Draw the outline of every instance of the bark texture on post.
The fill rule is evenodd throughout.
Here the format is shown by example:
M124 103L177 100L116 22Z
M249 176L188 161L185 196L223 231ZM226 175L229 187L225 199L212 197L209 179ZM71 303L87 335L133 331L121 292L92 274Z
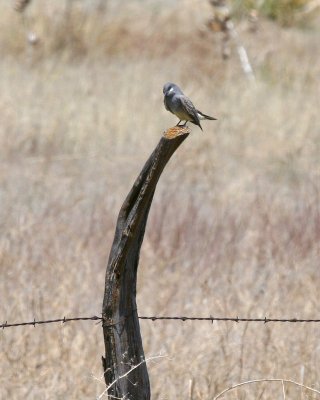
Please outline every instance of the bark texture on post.
M136 301L136 283L140 249L143 239L149 211L158 180L165 166L175 151L186 138L190 132L188 128L176 127L167 131L147 161L122 206L119 213L114 239L109 258L106 272L105 289L102 312L103 320L103 330L105 346L105 357L102 358L105 380L110 398L114 397L135 400L150 400L150 388L148 375L141 338Z

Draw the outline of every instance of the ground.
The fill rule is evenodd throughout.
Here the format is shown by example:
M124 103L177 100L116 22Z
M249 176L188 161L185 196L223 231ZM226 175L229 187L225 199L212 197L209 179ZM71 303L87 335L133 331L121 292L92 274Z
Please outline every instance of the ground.
M111 0L102 16L94 7L84 10L76 1L74 8L52 11L48 0L30 5L24 19L2 1L0 52L1 116L0 139L1 152L0 165L0 294L0 318L8 322L99 314L101 310L106 263L113 237L118 211L133 182L165 130L179 121L163 107L162 85L169 80L177 83L202 112L217 117L219 121L203 121L204 132L191 124L192 132L170 161L160 180L151 210L139 266L137 295L139 315L161 315L319 318L320 192L319 72L319 25L283 27L262 18L255 33L250 32L244 18L235 22L240 38L248 53L256 78L254 83L243 73L234 44L230 60L223 60L220 53L221 35L208 32L205 23L210 16L210 8L202 1L127 2L121 5ZM146 357L165 356L149 363L153 399L211 399L225 388L245 380L269 378L290 379L320 390L319 374L320 366L319 324L200 322L140 321ZM1 329L0 399L93 399L103 392L101 357L104 351L101 326L92 322ZM225 395L226 399L271 399L283 397L281 384L268 382L240 388ZM315 399L317 395L287 383L285 390L289 399ZM32 47L25 41L25 33L31 29L39 35L39 43Z

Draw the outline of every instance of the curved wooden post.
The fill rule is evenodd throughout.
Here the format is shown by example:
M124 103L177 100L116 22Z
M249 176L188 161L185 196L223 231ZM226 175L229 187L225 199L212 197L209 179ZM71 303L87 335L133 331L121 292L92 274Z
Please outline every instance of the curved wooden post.
M122 206L119 213L113 244L110 253L106 272L105 289L102 312L103 322L103 330L105 346L105 355L102 359L105 380L110 398L116 398L136 400L150 400L150 390L149 379L143 349L136 303L136 283L140 249L143 239L149 211L157 183L164 168L175 151L191 132L185 127L176 127L168 130L147 161Z

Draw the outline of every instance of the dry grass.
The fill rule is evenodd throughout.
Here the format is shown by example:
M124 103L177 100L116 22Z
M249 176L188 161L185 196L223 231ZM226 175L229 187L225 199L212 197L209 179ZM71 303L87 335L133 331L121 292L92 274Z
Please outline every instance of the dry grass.
M181 85L202 111L219 117L217 123L204 122L204 135L197 127L170 162L160 181L152 207L142 252L139 273L138 302L140 314L295 317L313 318L319 316L320 190L318 101L319 67L317 50L319 31L283 30L267 22L262 23L257 34L251 35L240 25L239 30L253 63L257 78L255 87L246 81L234 52L232 59L226 63L220 59L219 39L203 31L208 8L201 1L183 1L183 8L174 2L117 5L112 1L105 17L112 25L101 22L93 11L85 16L85 28L74 36L84 47L75 47L73 40L58 47L53 25L64 15L49 18L34 5L30 6L31 22L41 35L41 44L33 49L25 47L23 31L16 16L7 7L1 17L2 26L0 71L1 95L0 223L2 234L0 240L0 313L2 320L15 321L66 316L99 314L101 307L106 261L113 235L117 213L134 179L165 129L177 122L162 107L162 84L170 79ZM157 360L149 368L154 399L188 399L189 383L193 379L193 400L211 399L220 391L240 381L268 378L291 379L319 390L320 350L318 325L206 323L141 321L146 356L165 354L167 358ZM0 399L92 399L104 390L101 374L102 334L100 326L88 323L1 330ZM264 384L241 388L226 395L226 399L271 399L283 397L281 384ZM317 398L310 393L288 385L286 394L289 399ZM73 27L82 11L77 8L69 22ZM69 25L60 34L63 38L68 31Z

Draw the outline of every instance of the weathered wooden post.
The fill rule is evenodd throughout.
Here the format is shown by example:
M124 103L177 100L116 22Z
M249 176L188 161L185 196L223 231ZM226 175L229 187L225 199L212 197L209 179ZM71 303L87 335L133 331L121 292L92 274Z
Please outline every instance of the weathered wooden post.
M168 130L147 161L122 206L119 213L113 244L110 253L106 272L105 289L102 312L103 322L103 330L105 346L105 355L102 359L105 380L110 398L115 398L135 400L150 400L150 389L149 380L142 343L136 301L136 288L137 272L140 250L144 235L149 211L157 183L164 168L175 151L191 132L185 127L175 127Z

